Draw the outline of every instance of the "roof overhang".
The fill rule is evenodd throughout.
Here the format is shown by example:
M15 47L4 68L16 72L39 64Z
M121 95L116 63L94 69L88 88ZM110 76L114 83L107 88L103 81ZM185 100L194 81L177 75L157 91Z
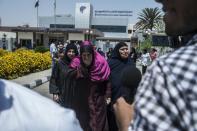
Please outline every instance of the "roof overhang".
M17 32L34 32L38 33L36 32L43 33L78 33L87 34L87 30L89 31L91 30L91 34L90 32L89 35L95 35L93 36L103 37L104 35L104 33L98 30L94 29L86 29L84 28L85 29L69 28L53 28L37 27L2 27L1 25L0 30L0 31L4 31Z
M96 37L96 40L107 41L119 41L130 42L132 40L129 38L124 38L110 37Z

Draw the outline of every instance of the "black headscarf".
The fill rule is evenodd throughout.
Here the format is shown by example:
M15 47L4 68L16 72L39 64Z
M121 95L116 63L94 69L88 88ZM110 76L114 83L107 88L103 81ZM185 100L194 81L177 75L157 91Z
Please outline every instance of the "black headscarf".
M122 72L125 67L130 66L135 66L135 65L131 58L129 57L126 59L122 59L119 52L119 49L124 46L129 46L126 43L122 42L121 42L117 44L114 49L112 53L112 55L111 59L108 60L108 62L111 72L110 78L112 85L112 103L114 103L117 99L123 95L122 86L120 78Z
M77 47L74 43L71 43L67 45L65 51L63 61L67 64L68 64L72 61L71 60L67 55L67 52L71 49L73 49L75 53L75 56L78 56L78 52Z

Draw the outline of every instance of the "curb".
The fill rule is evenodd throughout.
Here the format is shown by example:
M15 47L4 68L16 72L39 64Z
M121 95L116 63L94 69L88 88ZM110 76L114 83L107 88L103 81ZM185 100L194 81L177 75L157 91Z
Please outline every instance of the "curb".
M23 84L23 86L28 88L32 89L47 82L50 80L51 76L47 76L41 79L37 79L35 80L31 83L27 84Z

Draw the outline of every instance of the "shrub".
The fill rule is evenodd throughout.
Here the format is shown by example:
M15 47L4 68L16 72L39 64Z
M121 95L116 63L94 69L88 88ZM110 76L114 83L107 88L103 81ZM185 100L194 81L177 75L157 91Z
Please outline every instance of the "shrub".
M8 51L1 48L0 49L0 57L5 55L9 53Z
M50 48L46 48L45 46L38 46L34 49L36 53L37 52L44 53L50 50L48 49Z
M50 54L49 52L43 53L35 53L35 52L31 50L20 49L15 52L9 53L8 54L1 57L0 58L0 78L8 79L12 79L17 77L22 76L29 73L44 70L50 68L51 64L51 59Z

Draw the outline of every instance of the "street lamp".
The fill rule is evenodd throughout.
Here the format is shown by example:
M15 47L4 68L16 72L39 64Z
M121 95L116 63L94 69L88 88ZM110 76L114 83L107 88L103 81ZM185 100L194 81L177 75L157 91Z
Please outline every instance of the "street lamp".
M92 33L93 35L93 30L89 29L87 31L86 29L87 39L89 42L91 39Z
M143 37L145 38L145 41L151 34L151 30L149 28L147 31L146 29L143 33Z

